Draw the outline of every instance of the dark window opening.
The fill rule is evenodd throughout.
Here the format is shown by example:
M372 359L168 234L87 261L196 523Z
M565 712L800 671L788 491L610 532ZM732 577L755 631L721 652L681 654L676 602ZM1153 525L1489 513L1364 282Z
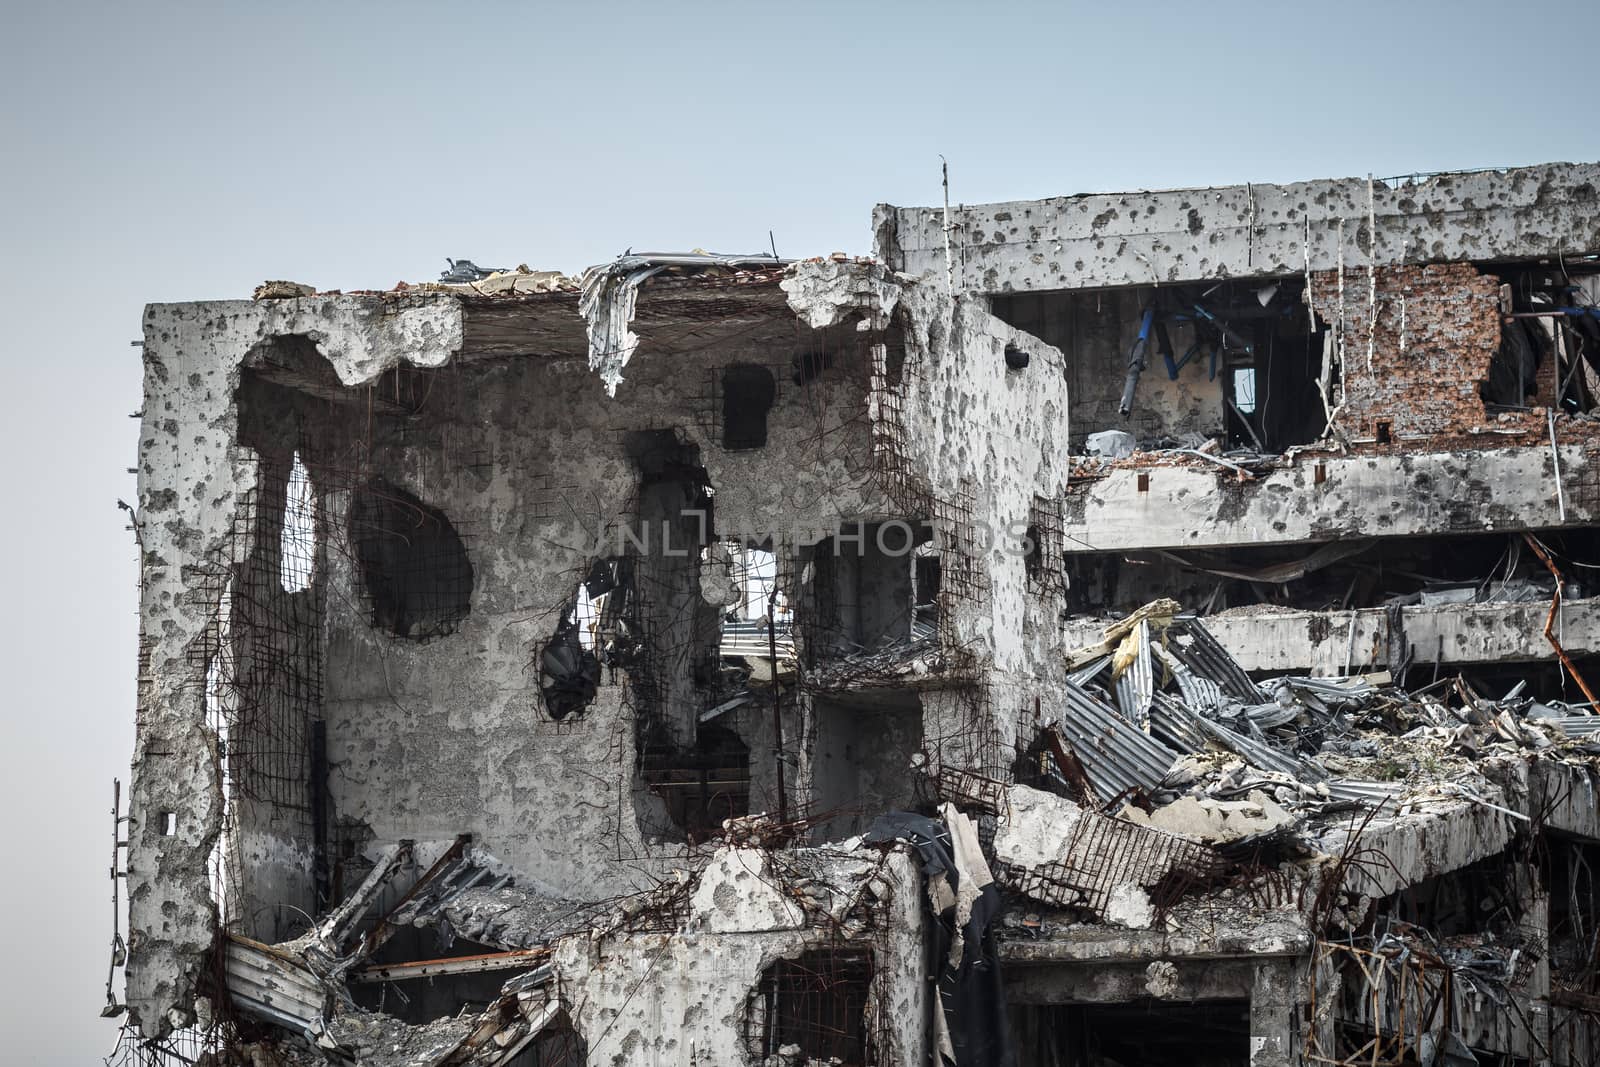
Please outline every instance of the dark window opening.
M723 369L722 385L723 447L730 450L756 449L766 446L768 416L776 396L775 376L765 367L753 364L736 364Z
M812 608L804 620L809 633L807 645L814 658L845 655L913 644L933 637L940 583L939 560L931 526L919 521L892 520L882 523L842 523L839 535L818 542L811 553L816 576L812 585Z
M749 1041L759 1061L775 1055L785 1046L799 1046L798 1061L816 1060L841 1064L845 1067L863 1067L871 1062L872 1044L866 1017L873 966L870 951L838 947L809 951L796 958L780 960L765 970L751 1000Z
M1374 431L1376 443L1382 445L1390 444L1392 440L1392 422L1385 420L1375 421Z
M1004 350L1004 357L1007 368L1011 371L1019 371L1029 366L1030 360L1030 354L1025 350L1013 345L1007 345Z
M1520 925L1523 909L1515 861L1506 852L1479 860L1450 872L1426 878L1377 903L1376 912L1380 928L1386 928L1390 920L1428 931L1431 937L1442 938L1484 934L1501 943L1514 944L1521 940Z
M532 1043L514 1058L506 1062L506 1067L584 1067L588 1062L588 1051L586 1041L573 1027L566 1013L562 1012L553 1020L533 1039Z
M404 638L421 641L455 632L469 613L474 579L473 570L460 535L444 514L404 490L378 479L354 491L348 526L371 611L372 625Z
M356 972L348 985L350 996L361 1009L382 1012L415 1027L468 1013L475 1015L498 1009L494 1020L509 1034L518 1034L517 998L502 1001L502 988L516 972L507 968L427 975L410 974L377 981ZM504 945L476 941L455 935L441 915L425 926L398 925L370 959L371 967L400 966L426 961L442 961L490 955L506 951ZM499 1061L510 1067L580 1067L586 1061L569 1057L584 1050L583 1037L574 1031L567 1013L559 1011L515 1058ZM468 866L462 880L472 873Z
M1250 1061L1250 1003L1246 1000L1183 1002L1144 1000L1126 1003L1019 1006L1012 1011L1019 1067L1103 1067L1108 1064L1137 1065L1141 1067L1245 1067Z
M1518 317L1502 321L1499 345L1484 379L1479 384L1479 395L1490 415L1502 410L1526 410L1535 406L1552 406L1569 413L1592 411L1600 400L1600 314L1594 311L1596 286L1594 272L1578 273L1591 265L1562 263L1559 270L1540 265L1509 265L1493 269L1501 283L1502 309Z
M1327 415L1321 395L1325 329L1317 326L1303 303L1303 279L1283 278L1275 281L1229 280L1205 284L1013 294L992 297L992 313L1001 320L1060 349L1065 355L1071 405L1071 447L1082 450L1088 434L1116 427L1134 435L1140 448L1192 447L1195 437L1219 439L1225 447L1273 453L1320 438Z
M671 821L689 843L697 843L720 835L723 821L749 814L750 772L750 749L732 730L708 724L699 727L695 744L689 750L652 745L641 754L640 776L662 800Z
M815 737L812 747L812 809L818 842L837 841L867 830L877 817L889 811L917 809L925 798L917 794L924 777L912 770L913 761L925 748L921 700L913 690L874 687L813 698Z
M1600 939L1597 935L1596 921L1600 914L1600 845L1546 833L1546 878L1549 894L1549 958L1553 988L1594 996L1600 993Z

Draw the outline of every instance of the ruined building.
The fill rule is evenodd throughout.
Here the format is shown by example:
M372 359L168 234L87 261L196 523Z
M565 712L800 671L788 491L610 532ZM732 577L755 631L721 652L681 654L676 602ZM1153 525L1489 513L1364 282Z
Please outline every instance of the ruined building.
M115 1063L462 1065L979 1065L1594 1064L1600 1056L1600 820L1595 791L1600 582L1600 166L1559 164L1496 172L1068 197L979 207L877 209L874 259L635 255L572 277L454 263L446 281L344 295L270 282L252 300L148 307L136 533L143 565L137 744L125 820L126 947L119 937L106 1013L124 1018Z

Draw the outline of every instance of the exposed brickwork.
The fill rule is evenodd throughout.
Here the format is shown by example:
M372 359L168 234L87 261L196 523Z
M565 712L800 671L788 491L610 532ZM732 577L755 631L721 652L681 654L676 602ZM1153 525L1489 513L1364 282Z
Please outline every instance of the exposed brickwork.
M1377 438L1384 424L1390 436L1454 434L1484 425L1488 419L1479 391L1500 341L1499 282L1465 262L1432 265L1379 267L1376 274L1376 327L1369 371L1368 350L1370 299L1367 272L1363 267L1346 268L1342 315L1345 371L1344 404L1337 423L1350 437ZM1334 329L1341 321L1337 271L1313 274L1314 307L1321 322ZM1334 402L1339 402L1339 387L1334 385Z

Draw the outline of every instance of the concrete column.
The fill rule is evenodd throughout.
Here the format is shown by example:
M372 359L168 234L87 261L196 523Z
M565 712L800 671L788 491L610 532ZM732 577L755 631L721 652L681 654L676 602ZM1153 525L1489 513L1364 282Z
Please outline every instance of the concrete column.
M1250 1021L1250 1067L1294 1067L1299 1061L1294 1015L1297 1000L1294 961L1278 958L1260 960L1254 968L1251 996Z

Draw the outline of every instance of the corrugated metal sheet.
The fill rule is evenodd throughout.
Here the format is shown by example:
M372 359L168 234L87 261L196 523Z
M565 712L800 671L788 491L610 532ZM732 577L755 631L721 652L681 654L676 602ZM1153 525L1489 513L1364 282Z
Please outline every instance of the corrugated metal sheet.
M244 1013L303 1033L320 1032L328 997L323 987L305 966L263 944L230 934L226 947L224 964L227 990L235 1006Z
M1150 707L1155 688L1150 643L1151 635L1148 619L1141 619L1136 630L1138 646L1134 659L1117 680L1116 689L1118 704L1125 718L1143 730L1149 723Z
M1158 648L1156 652L1173 676L1183 697L1183 701L1190 710L1203 714L1208 714L1220 708L1225 700L1222 688L1216 683L1194 672L1186 664L1164 648Z
M1058 721L1061 734L1077 756L1097 793L1102 797L1109 798L1133 789L1148 791L1155 789L1168 773L1180 755L1129 723L1112 707L1070 682L1064 689L1066 706Z
M1189 640L1187 647L1176 641L1170 645L1176 655L1192 669L1219 684L1228 695L1246 704L1260 702L1261 694L1248 674L1204 626L1197 618L1181 617L1174 624L1173 629L1187 636Z
M1101 673L1111 662L1112 656L1107 654L1092 661L1078 670L1068 675L1068 681L1075 685L1082 687Z
M1325 784L1329 794L1334 799L1360 803L1375 804L1395 799L1404 793L1407 787L1404 782L1387 782L1347 779L1330 779Z
M775 640L777 654L782 659L793 659L795 655L795 644L790 623L780 623L769 640L768 625L764 620L740 620L723 622L720 643L720 654L724 656L751 656L766 657L770 655L771 647L770 641Z
M1165 693L1156 693L1152 704L1150 723L1152 735L1180 752L1198 752L1206 747L1207 735L1193 724L1194 715L1173 697Z

